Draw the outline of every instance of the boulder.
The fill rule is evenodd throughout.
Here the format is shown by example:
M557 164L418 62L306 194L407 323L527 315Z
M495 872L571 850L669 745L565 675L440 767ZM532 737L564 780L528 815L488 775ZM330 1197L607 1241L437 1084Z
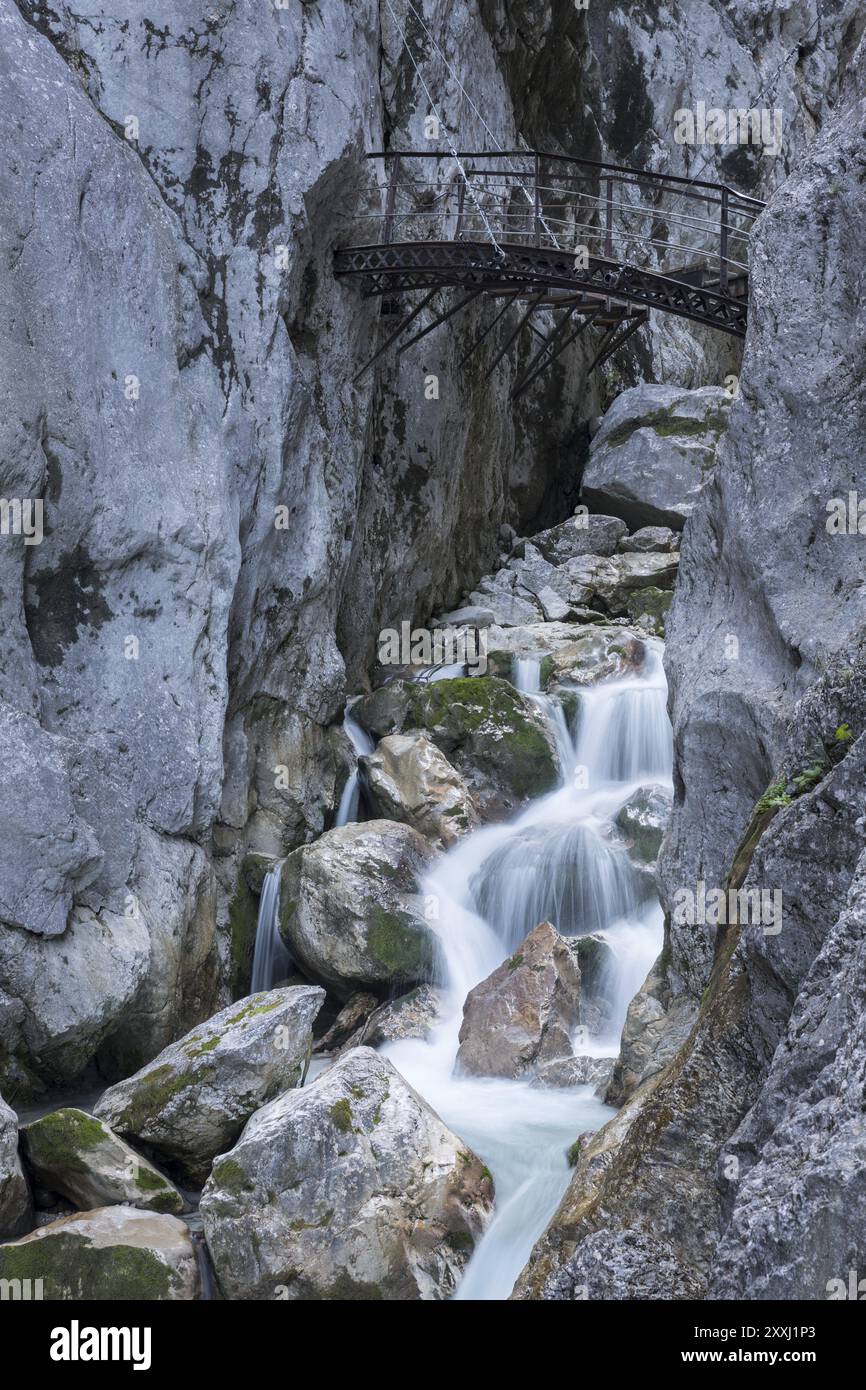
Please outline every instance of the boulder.
M229 1299L350 1300L436 1300L449 1298L487 1221L492 1201L492 1183L481 1163L404 1080L388 1060L365 1047L352 1050L303 1090L287 1093L254 1114L234 1148L217 1162L200 1201L206 1236L221 1291Z
M142 1143L191 1184L202 1185L215 1155L229 1148L252 1113L281 1092L303 1083L312 1047L312 1023L324 999L324 991L311 985L259 993L229 1006L160 1053L147 1067L105 1091L93 1112L119 1134Z
M605 510L623 518L631 527L662 526L681 530L714 466L717 444L727 425L732 401L723 387L705 387L688 391L672 386L643 384L621 393L612 404L591 444L589 459L582 478L581 499L592 508Z
M439 1020L442 1007L442 993L430 985L422 985L397 999L380 1006L368 1019L358 1039L360 1045L377 1048L388 1042L410 1039L424 1039Z
M622 535L617 544L617 551L625 553L647 553L652 552L671 553L679 550L681 538L680 533L664 526L647 526L639 529L628 535Z
M369 798L379 816L407 824L436 844L447 847L478 824L478 815L463 779L434 744L423 734L393 734L382 739L373 753L361 758L359 763Z
M81 1211L117 1204L126 1204L150 1211L179 1214L185 1210L185 1200L172 1183L149 1162L116 1135L102 1120L75 1108L63 1108L51 1112L24 1127L21 1133L22 1151L34 1183L48 1192L61 1195Z
M16 1113L0 1098L0 1240L9 1239L30 1229L32 1222L32 1206L29 1188L20 1161L18 1149L18 1125Z
M655 862L671 814L672 790L659 785L650 785L637 789L620 808L614 822L628 844L631 857L641 864L651 864Z
M612 556L627 534L628 528L619 517L579 513L564 522L531 537L531 542L519 541L515 545L511 554L522 559L527 544L531 544L547 562L553 565L561 565L567 560L580 555Z
M200 1289L194 1245L186 1225L174 1216L149 1212L130 1206L111 1206L63 1217L10 1244L0 1245L0 1280L30 1281L29 1297L78 1303L84 1301L177 1301L197 1299Z
M569 586L568 594L574 604L590 604L614 617L627 615L630 597L645 589L672 589L677 576L679 559L677 554L638 553L620 554L609 557L582 556L566 562L561 572Z
M375 820L332 829L312 844L293 851L283 864L280 900L280 931L289 951L309 977L321 982L343 1002L358 991L382 995L409 987L430 976L433 963L433 938L423 915L419 884L432 855L428 843L411 827L388 820Z
M465 1004L456 1066L463 1073L513 1078L534 1069L540 1063L573 1055L572 1034L579 1021L581 976L574 942L560 936L549 922L543 922L531 931L517 951L468 994Z
M502 678L488 676L444 680L426 684L396 682L365 697L356 708L360 721L376 738L413 729L422 730L460 772L483 819L503 818L530 799L554 788L558 781L558 763L553 733L535 703Z

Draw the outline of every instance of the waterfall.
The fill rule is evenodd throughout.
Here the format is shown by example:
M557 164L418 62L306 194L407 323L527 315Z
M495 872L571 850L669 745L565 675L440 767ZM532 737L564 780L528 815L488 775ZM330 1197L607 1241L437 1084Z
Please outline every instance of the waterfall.
M615 1054L627 1007L661 948L664 922L657 900L647 898L646 881L610 833L615 813L642 782L670 783L672 753L660 643L649 643L641 671L581 691L576 737L573 741L554 699L540 693L540 657L522 658L514 663L513 682L537 702L562 740L563 786L534 802L511 823L483 828L467 836L435 863L421 887L439 910L435 921L446 1004L441 1022L427 1039L390 1043L383 1049L401 1072L490 1168L496 1184L496 1208L490 1227L474 1253L455 1297L459 1300L506 1299L534 1244L556 1209L570 1178L565 1151L582 1131L598 1129L612 1114L588 1086L559 1090L532 1085L531 1079L505 1080L453 1074L465 994L500 964L539 921L549 918L563 935L600 934L611 949L611 962L602 983L610 1010L602 1035L583 1039L574 1050L591 1055Z
M574 766L574 748L562 705L554 699L542 693L540 679L543 654L512 659L512 678L515 688L531 697L541 710L550 725L554 738L563 780L572 774Z
M272 988L274 983L286 977L293 961L279 934L279 896L282 861L279 861L267 874L263 880L258 915L252 968L250 993L255 993Z
M358 820L360 807L360 783L357 762L355 769L351 772L343 789L335 821L336 828ZM348 703L344 715L343 728L355 751L357 759L374 751L375 745L373 740L352 715L352 709L356 701L352 701Z

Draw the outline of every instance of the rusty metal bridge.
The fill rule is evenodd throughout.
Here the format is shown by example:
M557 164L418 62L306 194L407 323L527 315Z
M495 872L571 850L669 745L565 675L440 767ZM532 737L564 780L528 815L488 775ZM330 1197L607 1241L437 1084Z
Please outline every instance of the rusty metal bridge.
M490 375L527 326L542 341L510 392L517 398L588 328L603 330L588 371L603 365L645 321L653 308L741 337L745 335L748 303L749 248L753 225L765 204L724 185L537 151L395 151L372 153L382 171L376 208L349 217L349 243L335 252L335 275L360 285L364 296L380 298L383 316L399 320L357 376L395 345L399 354L479 299L491 303L491 317L460 362L466 362L513 306L520 306L487 369Z

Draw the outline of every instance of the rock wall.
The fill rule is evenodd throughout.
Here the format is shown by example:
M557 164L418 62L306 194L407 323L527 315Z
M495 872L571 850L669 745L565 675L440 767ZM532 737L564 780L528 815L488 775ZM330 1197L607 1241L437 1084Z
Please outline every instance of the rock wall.
M128 1071L219 1002L229 931L249 934L250 899L236 885L243 851L284 852L321 832L333 810L339 756L327 731L362 678L379 628L451 603L496 558L498 525L556 521L576 498L575 458L596 400L583 392L579 355L512 410L506 399L517 365L507 361L485 380L498 335L469 372L456 366L481 314L354 384L353 377L378 340L377 308L332 279L332 248L348 238L347 214L379 203L367 151L418 137L429 103L389 13L373 3L269 4L101 3L83 12L74 4L1 1L7 159L3 192L4 318L2 495L44 500L44 543L3 535L2 729L5 765L22 773L27 795L4 807L0 957L2 1072L11 1091L72 1077L101 1049L102 1065ZM518 138L510 99L477 11L429 5L424 13L505 143ZM484 135L450 70L416 23L408 36L438 110L471 143ZM443 384L438 403L424 400L423 377L434 370Z
M854 967L862 934L862 857L866 840L863 762L866 747L866 613L862 533L828 530L829 503L866 488L866 396L862 297L865 43L860 43L835 113L763 217L753 263L752 306L741 388L711 476L683 533L680 579L669 617L667 658L676 753L676 803L659 870L668 901L699 884L780 892L781 916L772 926L672 927L654 990L671 1007L672 1027L681 1032L683 1000L697 1018L684 1046L634 1092L619 1115L588 1146L561 1208L537 1247L519 1286L519 1297L710 1297L822 1299L866 1258L861 1220L862 1125L854 1113L863 1061Z

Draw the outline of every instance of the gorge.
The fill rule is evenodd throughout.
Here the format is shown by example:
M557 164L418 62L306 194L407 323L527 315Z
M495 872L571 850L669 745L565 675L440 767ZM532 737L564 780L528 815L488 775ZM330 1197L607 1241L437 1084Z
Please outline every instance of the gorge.
M435 0L292 0L287 4L0 0L2 146L0 494L41 507L41 536L5 524L0 539L0 735L5 773L0 869L0 1281L40 1280L49 1300L826 1300L865 1264L866 572L856 498L866 494L866 223L866 19L857 0L552 4ZM538 336L512 306L495 325L483 299L358 374L393 329L394 309L333 274L357 214L388 216L370 152L429 145L460 181L453 150L534 150L734 189L765 204L750 238L746 341L657 308L593 371L604 331L591 326L528 385ZM762 111L773 142L682 139L682 112ZM678 907L712 891L772 905L772 920L716 920ZM661 274L652 235L635 268ZM535 328L555 332L554 308L542 305Z

